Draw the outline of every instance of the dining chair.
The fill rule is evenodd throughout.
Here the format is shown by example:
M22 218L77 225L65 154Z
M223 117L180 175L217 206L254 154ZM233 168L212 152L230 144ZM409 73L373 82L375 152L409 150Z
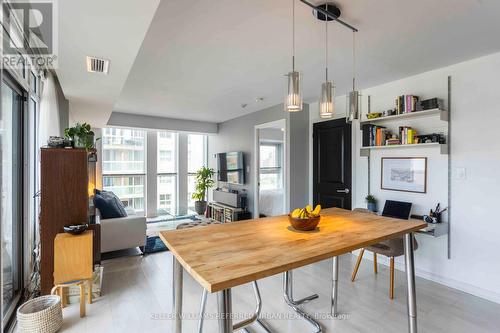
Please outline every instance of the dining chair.
M399 256L404 255L404 241L402 236L391 239L367 247L360 250L355 267L352 274L351 281L354 282L361 262L364 254L365 250L367 250L373 253L373 263L374 273L377 274L378 273L377 266L377 256L378 254L386 256L390 259L390 280L389 295L390 299L394 299L394 270L395 272L394 263L395 257ZM355 208L354 211L364 213L377 214L364 208ZM418 247L418 243L414 237L414 247L415 251Z

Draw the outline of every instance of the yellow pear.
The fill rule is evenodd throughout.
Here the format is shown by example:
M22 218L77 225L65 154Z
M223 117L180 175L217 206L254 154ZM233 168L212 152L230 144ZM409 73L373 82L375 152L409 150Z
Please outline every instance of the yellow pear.
M312 206L308 204L305 208L305 210L308 212L306 213L311 213L312 211Z

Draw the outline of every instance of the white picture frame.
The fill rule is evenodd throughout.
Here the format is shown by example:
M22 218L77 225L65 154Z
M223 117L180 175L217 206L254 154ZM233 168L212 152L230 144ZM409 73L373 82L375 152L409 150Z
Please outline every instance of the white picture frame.
M427 157L383 157L381 160L381 189L386 190L420 193L426 193L427 189Z

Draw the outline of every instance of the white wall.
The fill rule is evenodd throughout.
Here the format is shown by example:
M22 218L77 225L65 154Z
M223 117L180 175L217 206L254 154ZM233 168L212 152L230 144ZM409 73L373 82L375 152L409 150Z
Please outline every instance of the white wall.
M420 246L416 253L416 270L418 275L496 302L500 304L500 253L499 249L500 229L496 205L500 196L500 143L497 127L500 122L500 113L498 99L500 95L500 53L494 54L363 90L364 96L372 95L372 111L391 108L395 95L411 93L417 94L425 98L434 96L446 98L447 76L452 75L451 124L450 142L451 146L451 194L450 198L451 248L451 259L447 259L447 236L436 238L421 235L417 236ZM415 205L414 213L422 213L438 202L445 203L447 191L447 157L432 149L416 148L398 151L380 151L371 155L371 191L383 203L387 199L411 200ZM428 194L411 194L380 190L380 156L427 156L429 160ZM366 158L359 156L360 135L358 122L353 127L353 207L365 206L364 197L367 193L367 171ZM317 119L317 105L311 105L310 127ZM337 98L338 111L345 111L345 96ZM456 168L466 168L466 179L457 179ZM398 268L403 270L403 261L401 257L395 262ZM312 175L310 175L310 197L312 192Z

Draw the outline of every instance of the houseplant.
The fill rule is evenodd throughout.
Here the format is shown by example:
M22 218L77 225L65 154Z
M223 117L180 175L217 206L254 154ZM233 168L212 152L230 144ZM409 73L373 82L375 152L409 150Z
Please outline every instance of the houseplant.
M91 130L91 126L87 123L82 124L78 123L73 127L67 128L64 132L66 138L71 139L73 143L73 148L84 148L88 150L93 149L95 144L95 133Z
M367 206L368 210L372 211L373 212L377 212L377 199L372 195L370 194L366 196L365 199L367 202Z
M214 185L214 181L212 178L216 172L212 168L202 167L196 173L196 182L195 191L191 197L196 200L195 203L195 210L199 215L204 214L207 205L206 198L208 190Z

